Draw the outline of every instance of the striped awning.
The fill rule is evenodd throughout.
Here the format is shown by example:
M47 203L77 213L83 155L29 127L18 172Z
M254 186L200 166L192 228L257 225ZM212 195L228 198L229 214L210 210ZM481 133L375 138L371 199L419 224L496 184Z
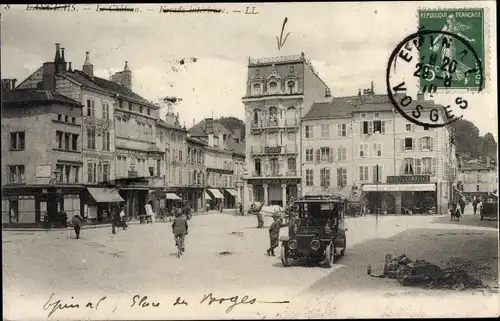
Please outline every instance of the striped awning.
M234 197L238 196L237 195L237 193L235 189L225 189L228 193Z
M173 193L166 193L166 199L173 200L181 200L181 199L177 194Z
M124 200L119 194L117 190L112 188L86 188L97 203L105 203L124 202Z
M379 185L373 184L367 184L362 186L362 190L368 192L377 191L382 192L405 191L411 192L412 191L436 191L436 184L377 184Z
M203 193L205 194L205 199L208 200L212 200L212 198L207 192Z

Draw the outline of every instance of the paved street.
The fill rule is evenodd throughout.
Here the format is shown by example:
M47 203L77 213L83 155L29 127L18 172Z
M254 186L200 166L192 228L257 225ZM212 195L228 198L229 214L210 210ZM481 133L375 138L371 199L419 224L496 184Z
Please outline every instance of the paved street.
M421 257L442 265L450 256L476 260L491 267L483 274L494 281L498 273L498 251L495 227L480 227L446 221L436 223L437 216L395 216L381 217L377 225L374 217L349 218L346 223L348 230L348 252L333 268L295 266L287 268L282 267L278 257L269 257L264 253L268 245L267 229L256 229L256 219L252 216L241 217L228 214L208 214L194 217L190 224L186 254L177 260L170 224L133 225L126 231L118 230L118 235L112 235L107 228L83 230L81 240L73 239L70 231L30 232L3 232L4 274L4 314L7 318L46 317L51 309L42 310L51 293L55 293L52 302L61 299L62 303L86 305L88 299L96 301L103 296L107 296L98 309L66 309L56 312L51 318L79 317L100 318L129 318L139 312L142 318L204 318L281 317L322 317L361 316L409 313L415 309L414 296L431 303L429 309L415 312L424 315L436 314L436 298L420 295L430 290L400 288L395 280L370 278L366 274L366 265L379 263L388 251L396 255L404 253L413 259ZM446 298L464 297L468 303L457 310L457 314L483 313L498 314L498 296L433 291L433 295L440 297L442 316L454 311L446 307ZM236 303L254 298L258 301L290 301L290 304L273 304L267 303L239 304L226 314L226 309L234 303L200 304L201 298L209 293L218 298L230 298L237 295ZM135 294L148 296L147 302L161 302L159 307L131 308ZM184 305L171 306L180 295L193 308L186 309ZM395 304L395 297L387 296L399 294L398 299L406 308ZM411 301L400 293L413 293ZM387 304L373 303L384 299ZM272 222L266 217L266 226Z

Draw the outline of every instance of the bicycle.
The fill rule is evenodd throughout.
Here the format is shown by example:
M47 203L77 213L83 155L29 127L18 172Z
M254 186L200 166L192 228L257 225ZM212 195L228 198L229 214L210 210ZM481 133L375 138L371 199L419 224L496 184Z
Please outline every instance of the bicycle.
M182 239L181 234L180 236L179 234L175 236L176 243L177 247L177 258L181 258L180 257L182 254L184 245Z

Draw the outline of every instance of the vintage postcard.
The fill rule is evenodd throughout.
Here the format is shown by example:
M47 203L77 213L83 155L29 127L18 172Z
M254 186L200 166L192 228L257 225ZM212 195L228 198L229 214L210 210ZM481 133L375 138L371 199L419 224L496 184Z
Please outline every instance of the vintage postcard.
M497 21L495 1L363 1L309 3L53 4L1 4L1 75L3 316L6 320L245 319L460 317L489 317L500 315L498 287L498 156Z

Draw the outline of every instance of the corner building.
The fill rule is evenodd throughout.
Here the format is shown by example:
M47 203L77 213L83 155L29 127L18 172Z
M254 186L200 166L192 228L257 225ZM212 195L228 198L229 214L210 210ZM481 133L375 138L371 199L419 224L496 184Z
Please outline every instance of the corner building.
M301 195L301 129L300 120L309 110L313 102L324 100L331 101L330 88L319 78L311 63L302 55L255 59L249 58L248 68L247 91L242 100L245 106L246 142L246 172L244 176L243 191L243 205L246 210L255 201L261 202L265 205L285 205L290 196L295 198Z

